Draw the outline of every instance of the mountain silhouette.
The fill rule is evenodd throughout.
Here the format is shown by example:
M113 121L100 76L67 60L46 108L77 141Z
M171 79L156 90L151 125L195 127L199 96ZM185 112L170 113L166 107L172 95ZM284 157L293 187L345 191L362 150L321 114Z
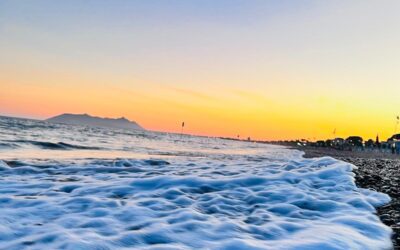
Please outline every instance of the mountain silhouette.
M118 128L119 129L126 129L145 130L139 124L133 121L130 121L123 117L115 119L111 118L103 118L99 117L91 116L87 114L63 114L50 118L44 121L55 123L59 123L77 125L84 125L96 127Z

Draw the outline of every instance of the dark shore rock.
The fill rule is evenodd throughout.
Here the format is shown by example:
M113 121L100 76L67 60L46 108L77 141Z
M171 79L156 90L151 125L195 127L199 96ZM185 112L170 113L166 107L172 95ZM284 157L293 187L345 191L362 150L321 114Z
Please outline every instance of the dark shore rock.
M356 183L358 187L365 188L388 194L392 200L390 203L378 208L377 213L383 223L391 227L394 233L392 238L394 246L394 249L400 249L400 160L399 156L387 155L364 152L339 151L334 149L323 149L302 147L297 149L305 152L305 157L310 158L315 157L330 156L340 160L348 162L358 167L359 168L354 170Z

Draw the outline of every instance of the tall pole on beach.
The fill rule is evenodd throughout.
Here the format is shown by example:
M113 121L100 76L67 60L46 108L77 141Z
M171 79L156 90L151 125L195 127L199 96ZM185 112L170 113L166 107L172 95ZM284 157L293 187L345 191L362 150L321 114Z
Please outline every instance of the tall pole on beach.
M183 133L183 129L185 125L185 122L182 122L181 129L181 136Z
M398 115L396 118L395 129L394 134L398 133L397 132L397 130L400 118Z

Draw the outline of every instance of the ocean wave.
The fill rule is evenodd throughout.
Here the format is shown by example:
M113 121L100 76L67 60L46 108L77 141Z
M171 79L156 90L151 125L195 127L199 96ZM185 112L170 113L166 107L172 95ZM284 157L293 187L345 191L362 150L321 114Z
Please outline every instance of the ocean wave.
M76 145L63 142L59 142L57 143L44 141L24 140L8 140L9 143L14 143L9 145L23 144L27 144L31 145L36 146L42 149L55 150L69 150L73 149L80 150L99 150L102 148L98 147L88 146Z
M4 143L0 142L0 150L3 149L13 149L18 148L18 145L17 145L13 143Z
M55 163L11 161L0 163L2 181L0 183L0 246L6 249L35 248L72 249L270 249L391 249L390 229L381 223L375 213L375 207L389 202L390 198L384 194L357 188L354 183L352 170L354 166L328 157L317 159L291 158L285 161L248 161L244 156L241 161L221 161L206 159L193 162L176 158L167 161L162 159L143 159L90 160L83 162ZM225 174L217 175L215 170Z
M3 166L8 166L3 168L0 165L0 169L3 175L15 175L13 174L23 175L42 174L57 175L61 174L66 175L77 174L82 175L104 173L102 174L132 173L136 173L148 171L145 175L151 175L160 174L161 172L167 172L162 170L163 166L171 164L167 161L159 159L132 160L124 159L116 159L114 160L92 160L88 161L82 160L83 163L60 163L56 161L52 162L46 162L34 160L28 161L14 160L2 161ZM153 171L149 171L148 167L153 167ZM157 171L155 167L162 168Z

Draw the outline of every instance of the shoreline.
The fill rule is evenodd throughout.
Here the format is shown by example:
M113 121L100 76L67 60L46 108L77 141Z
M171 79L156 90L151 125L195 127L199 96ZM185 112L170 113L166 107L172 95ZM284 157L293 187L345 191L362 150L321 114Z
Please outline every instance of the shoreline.
M395 249L400 249L400 158L393 155L387 154L348 151L343 151L332 149L309 147L291 147L294 149L305 152L303 157L310 158L328 156L332 157L336 159L350 163L358 167L358 169L354 169L356 185L361 188L371 189L379 192L388 194L391 198L391 202L383 206L377 208L377 214L384 224L392 228L393 232L392 241Z

